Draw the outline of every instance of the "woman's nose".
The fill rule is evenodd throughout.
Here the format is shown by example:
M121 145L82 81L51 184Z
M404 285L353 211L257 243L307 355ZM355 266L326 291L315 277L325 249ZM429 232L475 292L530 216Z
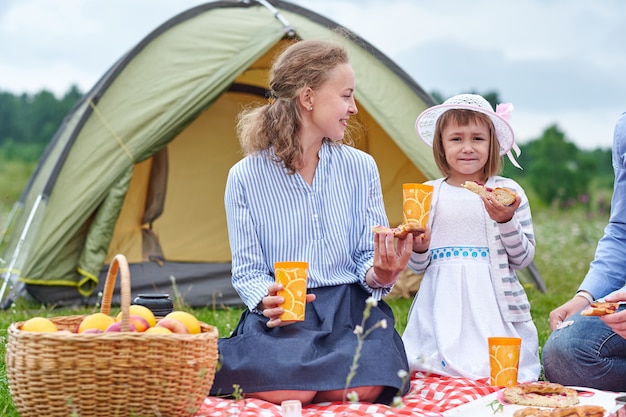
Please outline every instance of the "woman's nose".
M352 114L356 114L358 113L358 109L355 101L354 98L353 98L349 107L348 111Z

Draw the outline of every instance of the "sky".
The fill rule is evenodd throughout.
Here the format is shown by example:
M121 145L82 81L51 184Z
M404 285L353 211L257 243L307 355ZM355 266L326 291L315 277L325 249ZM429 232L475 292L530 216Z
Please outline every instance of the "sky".
M626 106L626 3L622 0L440 0L292 0L292 2L345 26L373 45L402 68L428 93L437 92L445 98L464 92L498 92L501 102L511 102L515 107L511 121L519 144L538 138L546 128L555 125L565 134L566 139L583 149L610 148L612 141L614 124ZM16 94L34 94L45 88L60 97L74 84L86 93L121 56L168 19L206 1L192 0L1 0L0 5L0 90Z

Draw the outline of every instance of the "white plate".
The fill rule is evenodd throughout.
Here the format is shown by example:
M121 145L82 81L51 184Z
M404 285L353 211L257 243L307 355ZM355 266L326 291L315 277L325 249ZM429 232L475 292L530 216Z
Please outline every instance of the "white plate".
M444 417L450 417L461 416L466 417L511 417L516 410L527 407L508 403L502 396L502 390L490 394L442 413ZM583 387L569 387L576 389L579 394L579 405L596 405L604 407L607 411L604 417L611 417L616 415L618 410L626 406L618 406L615 401L615 398L625 394L611 392L601 391ZM501 412L496 411L497 405L493 408L489 405L498 400L503 406Z

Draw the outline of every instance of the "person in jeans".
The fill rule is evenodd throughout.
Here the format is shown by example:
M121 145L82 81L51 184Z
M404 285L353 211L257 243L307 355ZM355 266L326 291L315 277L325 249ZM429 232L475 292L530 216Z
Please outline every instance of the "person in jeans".
M615 176L609 223L597 245L595 256L586 275L574 297L550 313L550 324L552 331L544 347L542 356L545 378L550 381L565 385L580 386L613 391L626 391L626 130L626 111L619 118L616 124L612 149L612 160ZM580 312L596 299L611 302L624 302L616 313L600 317L581 316Z

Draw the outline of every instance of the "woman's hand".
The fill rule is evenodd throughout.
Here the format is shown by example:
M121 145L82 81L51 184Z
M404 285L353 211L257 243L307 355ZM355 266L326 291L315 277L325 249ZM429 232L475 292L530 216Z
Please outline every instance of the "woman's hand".
M283 285L278 283L274 283L268 286L268 295L264 297L258 307L263 312L263 316L268 317L267 327L271 328L283 326L292 323L283 323L279 317L284 311L282 305L284 302L284 298L276 294L283 289ZM306 301L308 303L314 301L316 297L315 294L306 294Z
M374 272L378 283L384 286L390 286L395 282L402 271L406 268L412 251L414 239L412 234L408 234L406 237L395 240L393 233L380 233L375 234L374 249Z
M617 334L626 340L626 310L622 310L613 314L608 314L599 318L608 326ZM610 302L615 302L626 301L626 292L619 292L605 297L605 301Z
M506 206L499 202L491 192L486 196L481 196L486 210L491 219L499 223L505 223L511 220L514 216L515 212L521 203L521 199L519 195L517 195L515 200L510 206Z

